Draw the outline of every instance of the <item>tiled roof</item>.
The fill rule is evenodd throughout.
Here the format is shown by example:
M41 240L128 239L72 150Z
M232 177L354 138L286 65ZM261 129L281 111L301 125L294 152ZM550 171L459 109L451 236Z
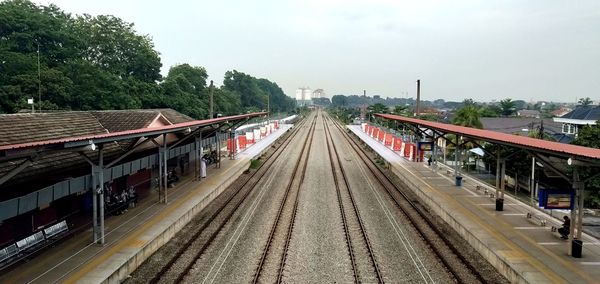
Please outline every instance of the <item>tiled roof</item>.
M170 109L150 109L146 110L121 110L99 111L76 111L41 113L33 113L0 114L0 145L6 145L32 142L48 140L124 131L145 128L161 113L173 124L184 122L192 121L193 119L174 110Z
M52 139L63 138L93 134L109 133L97 120L97 119L88 112L57 112L55 113L39 113L27 114L23 113L13 114L4 114L0 115L0 145L41 141Z
M600 118L600 106L580 106L565 115L564 114L561 118L573 119L584 120L599 120Z
M126 140L136 137L142 137L148 135L154 135L158 133L176 132L194 127L200 127L231 121L235 121L252 118L253 117L265 116L267 112L259 112L255 113L251 113L203 120L197 120L152 128L148 128L136 129L111 133L97 134L71 137L45 140L43 141L21 143L6 145L0 145L0 151L7 151L19 149L29 149L54 146L70 143L71 146L76 145L85 145L88 141L93 140L93 142L105 143L106 142Z
M102 125L111 133L135 129L145 128L157 117L159 113L153 110L110 110L108 111L94 111L90 112L99 122Z
M155 110L159 112L164 116L172 123L174 124L186 122L193 121L194 119L186 115L176 111L172 109L157 109Z

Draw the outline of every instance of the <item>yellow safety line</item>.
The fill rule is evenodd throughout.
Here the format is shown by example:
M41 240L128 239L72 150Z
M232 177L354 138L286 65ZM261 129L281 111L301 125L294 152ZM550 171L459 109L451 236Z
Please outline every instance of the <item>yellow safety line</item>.
M455 206L471 219L480 225L484 229L494 236L505 245L516 252L519 252L519 255L534 267L547 276L552 281L555 283L565 283L565 280L552 270L547 269L547 266L536 259L530 256L519 247L510 241L504 236L495 232L496 229L490 228L488 224L481 221L471 212L462 206ZM436 189L399 162L397 164L431 189L444 195L441 196L447 201L451 201L454 205L461 205L453 198L452 198L446 193ZM589 275L581 275L592 283L595 282L590 280ZM509 257L506 253L504 257ZM553 254L551 256L555 257Z
M175 202L170 204L160 213L147 222L145 222L142 226L137 228L135 231L91 261L87 262L83 267L68 277L63 283L75 283L77 282L91 271L103 263L118 252L127 247L139 247L141 241L137 238L143 233L144 233L157 223L164 220L166 216L170 214L181 206L183 203L188 202L191 197L196 194L199 189L210 183L207 180L207 183L201 184L189 192L184 198L180 198ZM218 174L219 176L223 175L225 171Z

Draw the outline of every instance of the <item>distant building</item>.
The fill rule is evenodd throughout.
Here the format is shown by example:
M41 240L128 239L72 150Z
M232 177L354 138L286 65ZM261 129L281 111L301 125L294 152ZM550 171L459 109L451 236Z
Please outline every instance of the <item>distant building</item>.
M312 104L312 92L310 88L308 87L301 87L296 90L296 105L300 107L304 106L308 106Z
M555 117L561 117L566 114L570 112L572 109L564 107L562 107L560 108L555 110L550 113Z
M517 111L517 116L521 117L532 118L540 118L540 112L537 110L528 110L525 109Z
M551 119L541 119L521 117L484 117L479 119L483 125L483 129L495 131L504 133L524 136L528 136L533 131L538 131L541 127L543 123L544 134L552 137L556 142L565 143L570 143L573 138L562 133L561 124L556 122Z
M312 99L316 99L325 97L325 91L322 89L316 89L312 94Z
M562 134L568 135L576 137L578 132L579 127L586 125L592 125L596 123L600 118L600 106L580 106L575 109L561 117L557 117L553 118L553 121L562 124Z

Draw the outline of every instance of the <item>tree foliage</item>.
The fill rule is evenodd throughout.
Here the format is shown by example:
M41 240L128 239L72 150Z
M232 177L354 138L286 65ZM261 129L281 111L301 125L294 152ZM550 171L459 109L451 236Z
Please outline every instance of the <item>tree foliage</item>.
M584 98L580 98L578 102L579 105L583 106L587 106L592 104L594 102L588 97Z
M464 106L457 111L453 120L453 124L463 126L477 128L481 129L483 126L480 120L479 108L475 105L471 105L469 104Z
M104 15L94 16L87 15L73 16L64 12L54 5L41 6L26 0L8 0L0 3L0 113L13 113L23 109L29 109L27 98L34 98L38 109L41 102L42 109L71 110L151 108L170 107L195 118L208 118L208 105L207 72L203 67L184 64L173 66L165 79L160 75L161 61L150 36L137 34L132 23L128 23L117 17ZM259 79L233 70L225 75L224 87L213 90L216 113L237 114L250 110L266 110L267 100L271 99L271 111L289 111L294 109L294 102L274 83L265 79ZM39 49L39 81L38 76L38 45ZM38 91L42 101L38 103Z
M501 114L506 117L511 116L516 112L516 105L515 101L512 101L512 99L508 98L505 99L500 101Z
M572 144L588 147L600 149L600 120L598 120L595 125L586 125L579 129L577 137L572 142ZM588 201L589 205L593 206L596 208L600 208L600 177L596 177L589 180L586 184L586 192L588 189L591 193ZM598 173L598 167L581 167L579 170L581 180L585 180Z
M343 107L347 105L347 100L346 96L342 95L334 95L332 98L332 105L335 107Z

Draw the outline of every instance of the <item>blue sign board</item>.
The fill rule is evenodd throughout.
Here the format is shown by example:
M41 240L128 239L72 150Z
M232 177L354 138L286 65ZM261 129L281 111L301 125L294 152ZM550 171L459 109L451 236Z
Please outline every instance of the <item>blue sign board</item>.
M539 206L548 209L568 209L572 210L574 207L574 191L569 189L540 189L538 193L539 202Z

